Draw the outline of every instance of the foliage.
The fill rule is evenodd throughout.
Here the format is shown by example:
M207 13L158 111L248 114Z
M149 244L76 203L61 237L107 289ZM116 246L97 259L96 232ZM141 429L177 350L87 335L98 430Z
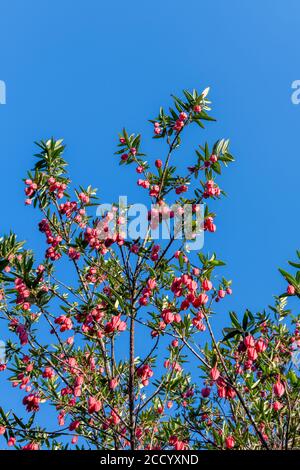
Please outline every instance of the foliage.
M134 165L139 175L138 185L149 192L149 202L157 206L150 210L148 230L145 239L128 240L121 230L112 231L110 225L113 215L118 215L117 228L122 226L122 210L116 206L102 216L94 218L94 208L97 203L96 191L92 187L75 189L72 198L62 140L51 140L38 142L37 161L25 181L26 204L35 206L43 214L39 226L47 245L44 259L40 261L12 234L0 239L0 315L15 340L7 343L5 363L0 364L0 370L9 370L12 386L21 388L28 419L0 408L0 432L11 447L30 449L65 449L72 443L77 448L77 437L84 448L97 449L290 449L299 447L299 378L297 352L299 345L299 319L287 309L288 298L300 296L300 262L290 263L297 271L296 275L280 270L288 285L287 292L275 298L275 305L263 312L254 314L247 309L242 317L230 311L230 324L217 339L211 321L216 314L216 304L232 293L230 280L217 277L224 264L216 255L198 252L196 258L187 250L186 239L177 240L173 229L168 240L157 244L150 237L150 227L163 225L165 215L174 216L169 209L172 203L193 205L195 226L197 204L205 203L203 230L215 233L215 215L208 203L225 195L215 181L234 159L229 151L229 142L222 139L211 146L207 143L196 148L194 165L187 168L186 174L178 175L173 162L187 128L196 124L202 129L206 121L211 121L207 89L201 93L184 91L184 98L173 97L173 107L166 112L162 107L157 117L150 120L154 127L154 138L166 143L166 158L152 163L142 151L141 135L122 131L116 153L122 165ZM58 424L54 431L37 424L40 407L48 407L50 413L57 414ZM144 346L140 352L136 338L144 338Z

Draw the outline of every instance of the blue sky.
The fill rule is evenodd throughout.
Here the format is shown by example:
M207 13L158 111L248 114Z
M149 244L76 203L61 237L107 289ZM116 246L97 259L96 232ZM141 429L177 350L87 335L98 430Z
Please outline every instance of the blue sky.
M117 134L124 125L131 131L143 133L146 151L154 158L162 157L160 148L150 140L152 128L146 121L155 115L160 105L169 105L171 92L178 95L183 88L202 89L210 85L213 111L218 123L208 125L205 133L199 130L190 133L188 144L176 158L191 163L193 156L191 149L207 140L212 143L219 138L228 137L237 162L225 172L220 185L230 196L216 207L218 232L205 243L204 250L215 250L227 263L226 276L233 279L234 296L223 305L224 310L234 309L240 312L246 307L256 311L271 303L273 294L281 293L284 285L277 271L278 265L283 267L299 247L299 133L300 107L291 103L291 83L300 77L300 59L298 48L300 5L297 0L227 0L142 2L137 0L106 2L91 0L84 2L49 0L3 1L1 5L0 28L0 79L5 81L7 89L7 104L0 106L0 138L1 182L0 193L1 233L13 230L40 254L43 238L35 231L38 214L23 205L23 187L21 179L33 164L34 141L52 136L65 139L72 180L76 183L98 187L103 202L115 200L119 194L127 194L133 201L141 194L136 187L136 174L130 168L120 169L114 155Z

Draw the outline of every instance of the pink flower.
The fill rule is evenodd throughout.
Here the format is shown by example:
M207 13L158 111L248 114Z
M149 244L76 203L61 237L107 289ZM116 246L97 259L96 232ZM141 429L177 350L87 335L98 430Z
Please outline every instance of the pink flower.
M14 446L16 442L16 438L14 437L10 437L7 443L7 444L9 447Z
M206 398L210 395L210 391L211 391L209 387L206 387L202 389L201 392L201 393L204 398Z
M35 451L40 449L38 448L40 448L38 443L31 442L22 447L22 450L26 450Z
M253 336L251 335L247 335L244 339L244 344L246 347L247 348L251 348L255 347L255 341Z
M119 380L116 378L112 378L109 382L109 387L112 391L113 390L118 386Z
M204 230L208 230L210 232L215 232L216 230L216 226L213 222L213 218L211 217L207 217L204 221Z
M55 375L55 374L54 370L50 367L46 367L42 375L44 378L48 378L50 379L54 377Z
M276 396L280 398L280 397L284 395L285 391L285 387L283 383L280 380L278 376L277 382L276 382L273 387L273 391L275 395Z
M65 315L62 315L60 316L54 320L54 323L60 325L60 331L63 332L69 330L70 330L73 328L73 324L71 318L70 318Z
M82 192L78 195L78 196L82 203L83 202L84 204L88 204L90 200L90 199L88 195Z
M144 296L139 299L139 303L141 306L145 306L147 305L149 301L148 296Z
M231 436L227 436L225 440L225 444L227 449L232 449L234 447L235 443L235 441L233 437Z
M137 244L133 244L130 249L130 250L132 253L137 254L139 251L139 245Z
M258 355L258 353L255 347L249 347L247 350L247 356L249 360L254 361L257 359Z
M153 185L152 187L151 185L150 191L149 193L151 197L157 197L159 194L160 187L157 185Z
M208 296L205 294L203 293L199 295L198 299L200 303L200 305L203 305L207 303L208 301Z
M292 285L288 285L287 289L287 293L290 295L294 295L295 293L295 287Z
M79 259L81 255L80 254L74 247L70 247L68 251L68 255L70 259L74 260L78 260Z
M186 185L182 185L178 187L175 190L176 194L178 195L187 191L188 190L188 186Z
M29 412L35 412L39 411L39 407L41 400L38 395L34 394L29 394L29 395L24 397L23 399L23 403L26 407L26 410Z
M203 323L202 319L198 317L194 318L193 317L192 324L200 331L204 331L206 330L206 326Z
M177 450L187 450L188 448L188 444L184 441L177 440L175 444L174 445L174 449Z
M96 413L100 411L102 407L102 404L100 400L98 400L94 397L90 396L88 399L88 412L91 414L95 412L97 412Z
M178 132L181 131L181 130L184 126L184 122L182 120L178 119L177 121L176 119L175 125L173 127L174 130Z
M157 284L157 283L155 279L156 278L150 278L149 280L148 278L147 284L148 288L152 290L154 290L156 288Z
M283 408L283 406L279 401L275 401L272 406L275 412L276 410L276 412Z
M258 353L260 353L264 352L267 348L267 342L262 339L261 339L257 340L257 341L255 345L255 347Z
M16 329L16 333L18 334L20 341L21 345L23 346L27 344L28 342L28 334L25 326L21 324L19 324Z
M203 279L202 285L202 289L206 291L208 291L212 289L212 282L206 279L204 281Z
M65 412L63 411L61 411L58 416L58 420L59 426L64 426L65 422Z
M140 186L144 188L145 189L149 189L150 185L149 181L147 180L139 179L137 182L138 186Z
M77 430L80 425L80 421L76 420L75 420L71 422L69 426L69 430L72 431Z
M126 329L126 323L123 321L121 321L120 315L116 315L111 318L111 321L106 324L104 328L105 332L109 334L117 331L125 331Z
M225 388L225 390L226 398L231 399L235 398L236 394L235 390L231 387L229 386Z
M224 298L226 294L226 292L222 289L221 288L218 292L218 297L220 298Z
M161 315L165 323L168 324L173 323L174 319L174 315L172 311L169 309L164 309Z
M217 367L217 365L215 365L210 371L210 376L212 380L216 381L220 377L220 373Z
M144 364L144 365L138 368L137 371L137 375L140 379L141 377L142 383L145 387L146 386L149 384L149 380L147 380L153 376L153 372L151 368L148 364Z
M187 115L185 112L181 112L179 115L179 119L180 121L184 121L186 120L188 116Z

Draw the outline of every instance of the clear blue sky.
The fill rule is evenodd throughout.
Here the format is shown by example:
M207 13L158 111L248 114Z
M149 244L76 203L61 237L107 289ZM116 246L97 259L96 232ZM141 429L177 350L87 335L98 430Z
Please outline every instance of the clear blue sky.
M209 125L206 133L200 131L190 134L193 146L207 139L212 142L221 137L231 138L232 151L238 161L225 173L221 185L230 196L216 207L218 233L205 244L205 249L214 249L227 263L226 276L233 279L234 296L222 307L242 311L246 306L255 311L271 303L273 294L281 293L283 283L277 271L299 249L299 139L300 107L291 103L291 83L300 77L300 57L298 52L300 5L298 0L203 0L148 2L134 0L106 2L91 0L84 2L65 0L14 0L2 0L0 15L0 79L5 81L7 89L7 105L0 105L1 210L1 233L13 230L33 248L40 250L43 238L36 232L37 213L23 205L23 189L21 179L33 164L34 140L52 136L64 138L68 147L66 153L73 182L98 187L104 202L115 200L120 193L135 199L140 195L136 188L136 176L131 169L120 170L113 155L117 132L125 125L129 130L141 132L145 138L145 149L156 158L161 156L150 138L151 132L147 119L154 116L161 104L168 105L170 93L179 94L182 88L204 88L210 85L214 116L219 121ZM190 163L192 156L187 148L180 157Z

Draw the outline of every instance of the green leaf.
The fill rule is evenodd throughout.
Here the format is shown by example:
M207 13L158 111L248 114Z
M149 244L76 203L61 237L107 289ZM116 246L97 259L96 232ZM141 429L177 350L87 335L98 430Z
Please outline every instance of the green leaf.
M232 323L236 328L241 329L241 326L238 321L237 316L235 312L232 311L230 312L229 313Z
M286 280L287 282L291 284L296 288L298 289L298 285L296 279L291 275L285 271L280 268L279 269L279 270L282 275Z
M239 330L235 328L224 328L224 332L226 332L228 333L224 336L222 341L224 342L240 334L240 330Z

